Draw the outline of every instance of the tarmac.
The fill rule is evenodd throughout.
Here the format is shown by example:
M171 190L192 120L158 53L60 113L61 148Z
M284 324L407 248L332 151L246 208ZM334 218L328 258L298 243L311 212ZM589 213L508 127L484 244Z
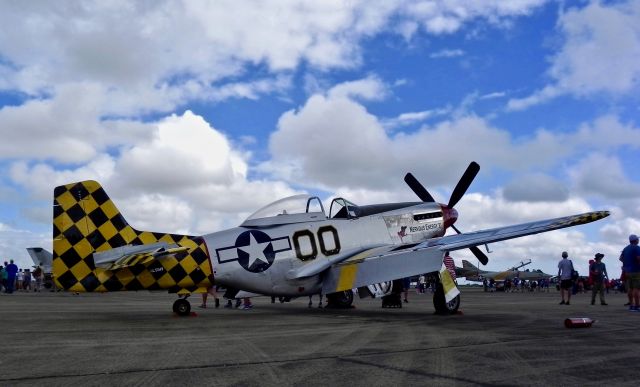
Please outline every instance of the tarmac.
M355 299L355 308L346 310L318 309L316 296L312 308L307 308L308 296L285 303L272 303L269 297L253 298L253 310L214 308L198 309L200 295L190 297L195 315L177 318L170 310L176 296L164 293L130 292L100 294L40 293L0 294L0 386L214 385L219 386L373 386L418 385L463 386L491 385L582 386L597 385L636 386L640 377L640 313L630 313L624 305L627 294L607 294L608 306L590 305L590 294L574 294L569 305L558 305L561 295L555 290L545 293L486 293L477 288L462 288L461 313L449 316L434 315L431 294L410 293L409 302L400 309L382 309L380 299ZM563 326L568 317L588 317L597 321L592 327L571 329Z

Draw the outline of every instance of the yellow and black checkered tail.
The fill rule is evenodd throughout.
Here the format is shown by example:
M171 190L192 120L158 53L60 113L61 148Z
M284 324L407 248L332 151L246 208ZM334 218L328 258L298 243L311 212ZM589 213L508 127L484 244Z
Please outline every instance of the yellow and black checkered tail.
M132 228L118 210L99 183L95 181L84 181L56 187L54 191L53 216L53 273L56 282L60 288L78 292L132 290L153 290L166 289L172 292L187 293L201 290L211 285L212 269L207 248L203 237L141 231ZM180 253L163 255L158 258L135 261L118 269L97 267L94 261L94 254L127 246L151 245L160 242L165 242L170 245L187 248L175 249Z

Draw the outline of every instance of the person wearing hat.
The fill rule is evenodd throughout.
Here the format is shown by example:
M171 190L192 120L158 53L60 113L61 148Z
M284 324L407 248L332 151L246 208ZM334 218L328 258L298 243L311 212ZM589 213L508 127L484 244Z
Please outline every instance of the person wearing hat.
M601 261L605 254L597 253L595 256L595 262L591 264L589 269L591 277L593 281L591 302L591 306L595 304L595 299L598 292L600 293L600 301L601 305L609 305L605 302L604 293L604 284L605 278L609 278L608 277L605 264Z
M637 312L639 311L638 307L640 299L640 246L638 246L639 239L637 235L631 234L629 237L629 244L623 250L619 258L623 265L623 269L629 285L627 291L631 293L631 304L629 307L629 311L633 312Z

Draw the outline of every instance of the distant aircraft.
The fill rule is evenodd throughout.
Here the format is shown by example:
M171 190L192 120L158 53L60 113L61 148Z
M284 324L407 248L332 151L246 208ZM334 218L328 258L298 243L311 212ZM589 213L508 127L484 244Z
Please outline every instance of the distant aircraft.
M316 196L298 195L279 200L255 212L238 227L201 236L183 235L135 230L125 219L98 182L84 181L56 187L54 191L53 228L53 269L56 281L61 288L77 292L100 292L130 290L167 290L178 295L172 309L179 315L188 315L190 311L189 294L205 292L213 283L226 287L230 296L239 291L278 296L297 297L323 293L332 305L349 306L353 301L353 289L357 289L360 296L371 293L368 286L425 273L434 273L440 280L434 298L434 307L438 313L455 313L460 305L459 291L443 263L444 252L469 248L484 265L488 257L475 246L592 222L608 216L609 211L599 211L462 234L454 225L459 215L454 207L467 190L481 167L473 161L458 182L447 204L438 203L409 172L404 180L423 202L389 203L359 206L343 198L333 198L327 215L320 199ZM449 227L459 234L444 236Z
M41 247L34 247L32 248L27 248L28 253L32 259L35 266L40 266L43 271L43 286L47 289L53 288L52 267L53 256L52 253L45 249Z
M530 261L522 265L501 272L491 271L486 271L479 268L466 260L463 260L463 268L457 268L456 273L470 281L481 281L484 279L492 279L496 281L512 280L517 277L522 280L538 280L551 278L553 276L545 273L540 270L531 270L519 271L517 269L530 263Z

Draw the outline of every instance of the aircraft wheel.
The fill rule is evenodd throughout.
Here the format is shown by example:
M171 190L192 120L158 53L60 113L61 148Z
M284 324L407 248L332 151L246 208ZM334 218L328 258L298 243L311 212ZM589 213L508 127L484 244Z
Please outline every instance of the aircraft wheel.
M191 308L190 303L185 299L179 299L174 302L173 307L173 312L180 316L187 316L190 314Z
M329 294L326 295L327 301L327 307L344 308L350 308L353 302L354 298L352 290L348 290Z
M436 313L445 315L450 314L454 314L458 311L460 304L460 295L456 296L455 298L448 302L446 302L444 291L442 284L438 283L436 286L436 290L433 297L433 302Z

